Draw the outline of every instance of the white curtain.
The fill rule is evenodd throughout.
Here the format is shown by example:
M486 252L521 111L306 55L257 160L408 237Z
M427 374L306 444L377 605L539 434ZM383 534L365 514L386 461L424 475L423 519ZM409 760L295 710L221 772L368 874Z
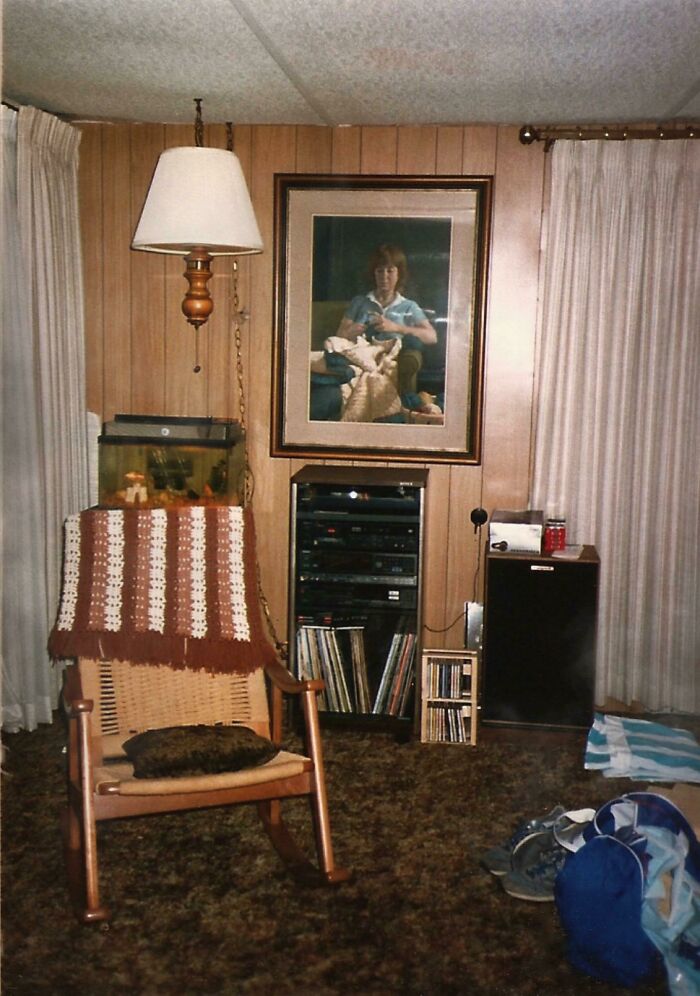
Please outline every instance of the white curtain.
M545 254L531 507L564 509L568 518L569 542L596 544L601 558L597 655L597 703L609 696L628 704L637 701L650 710L700 712L700 141L557 142L552 152L552 180Z
M45 645L56 613L59 592L63 519L88 504L88 477L85 429L84 348L77 178L80 131L54 117L29 107L18 112L2 107L3 166L3 233L2 440L2 613L1 628L3 729L11 732L51 722L60 689L60 669L50 663Z

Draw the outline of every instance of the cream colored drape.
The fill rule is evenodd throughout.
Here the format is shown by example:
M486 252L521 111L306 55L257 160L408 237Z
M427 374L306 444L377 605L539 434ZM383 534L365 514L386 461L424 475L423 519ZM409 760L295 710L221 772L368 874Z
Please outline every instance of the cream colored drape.
M62 524L67 515L86 506L89 495L85 431L84 345L77 179L79 131L52 116L28 107L15 112L3 106L3 229L2 446L2 623L1 632L3 729L34 729L38 723L50 722L58 700L60 672L50 663L45 644L57 609L62 549Z
M700 143L696 141L631 141L627 142L558 142L552 151L552 177L546 241L531 505L537 508L555 507L567 513L570 542L595 543L601 556L597 658L597 702L611 696L628 704L636 700L651 710L700 711Z

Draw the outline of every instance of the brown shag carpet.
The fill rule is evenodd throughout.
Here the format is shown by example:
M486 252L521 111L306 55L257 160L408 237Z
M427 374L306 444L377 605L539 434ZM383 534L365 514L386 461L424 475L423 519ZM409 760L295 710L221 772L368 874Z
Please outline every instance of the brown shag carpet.
M483 850L507 837L518 819L546 813L558 802L569 808L597 805L640 784L627 780L613 781L583 770L584 737L550 734L484 735L476 748L398 742L386 733L326 729L324 736L333 835L337 858L354 870L354 881L337 888L304 888L289 877L266 838L253 808L243 807L102 823L98 829L103 895L114 916L110 930L83 926L73 919L67 898L59 823L64 787L64 723L58 715L52 726L7 737L2 792L3 910L2 993L103 996L214 994L264 996L283 994L414 994L418 996L587 996L629 992L577 974L566 960L564 935L553 903L528 903L509 897L478 862ZM289 822L309 841L307 803L286 803ZM649 996L668 992L664 978L636 990Z

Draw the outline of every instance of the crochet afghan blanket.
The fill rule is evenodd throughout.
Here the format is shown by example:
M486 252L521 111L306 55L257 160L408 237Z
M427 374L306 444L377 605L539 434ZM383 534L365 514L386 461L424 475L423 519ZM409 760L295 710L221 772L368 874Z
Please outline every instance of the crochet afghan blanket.
M65 522L62 589L58 616L49 638L49 653L56 658L86 657L171 665L217 672L250 672L275 657L274 648L263 633L259 609L254 527L251 508L194 506L174 509L87 510L69 517Z

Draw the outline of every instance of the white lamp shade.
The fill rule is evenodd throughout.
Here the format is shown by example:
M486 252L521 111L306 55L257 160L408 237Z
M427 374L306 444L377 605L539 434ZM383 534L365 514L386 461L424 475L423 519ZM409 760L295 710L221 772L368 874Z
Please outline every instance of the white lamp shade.
M181 147L166 150L160 155L132 243L133 249L184 255L196 248L205 248L213 256L257 253L262 251L263 245L245 180L239 161L233 152L203 147Z

